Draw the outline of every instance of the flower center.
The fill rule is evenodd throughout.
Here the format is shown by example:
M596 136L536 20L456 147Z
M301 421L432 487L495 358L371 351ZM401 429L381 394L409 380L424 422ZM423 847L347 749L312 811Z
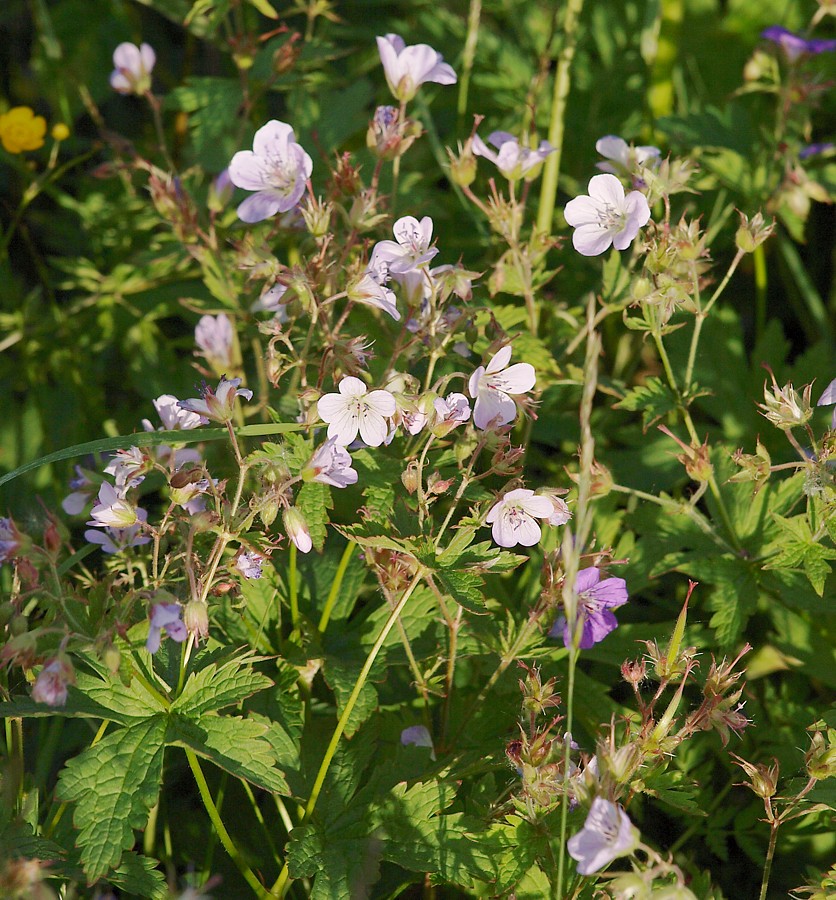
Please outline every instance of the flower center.
M597 211L599 226L609 232L618 232L622 230L625 216L623 212L612 205L603 201L599 206Z
M289 192L295 186L296 174L288 164L288 160L276 154L269 154L266 159L263 168L265 179L270 185L285 194Z

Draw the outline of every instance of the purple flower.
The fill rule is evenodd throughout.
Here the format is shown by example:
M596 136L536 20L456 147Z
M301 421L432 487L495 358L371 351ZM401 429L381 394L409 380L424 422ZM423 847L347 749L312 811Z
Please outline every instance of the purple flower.
M222 372L234 367L236 363L234 356L234 332L232 322L225 314L221 314L216 317L209 315L202 316L195 329L195 342L200 352L215 369Z
M817 155L828 153L836 147L835 142L817 142L805 146L800 149L798 155L800 160L804 160Z
M186 639L188 632L186 627L181 618L182 608L179 603L157 603L152 607L150 615L150 627L146 645L148 652L153 654L159 649L163 629L176 643L181 643Z
M253 151L240 151L235 154L228 168L230 179L237 187L257 193L243 201L238 208L238 216L243 222L254 223L270 218L279 212L284 213L296 207L303 194L306 182L312 171L312 161L309 155L295 140L293 128L284 122L271 120L256 132L253 143Z
M76 477L72 478L69 483L72 492L63 499L61 505L65 513L69 515L77 515L81 513L95 492L95 483L90 480L85 472L79 465L75 465Z
M142 525L147 519L147 511L137 506L136 511L137 522L130 526L122 528L107 526L102 529L89 529L84 532L84 539L90 543L101 545L103 552L110 554L117 554L127 548L146 544L151 541L151 536L142 533Z
M14 521L10 518L0 518L0 564L10 560L16 557L22 545L21 536Z
M836 50L836 40L814 39L806 39L792 32L781 26L776 25L765 29L760 36L777 44L784 52L789 62L794 62L803 55L812 55Z
M593 802L583 828L566 843L570 856L578 862L577 870L580 875L589 875L603 868L616 858L631 853L638 845L639 833L621 807L598 796Z
M431 751L430 757L435 762L436 756L433 747L433 743L431 735L426 727L422 725L417 725L408 727L402 730L400 739L403 746L407 746L411 745L419 747L429 748Z
M522 177L531 181L539 172L539 167L546 158L556 150L548 141L541 141L536 149L523 146L514 135L503 131L495 131L488 136L488 140L499 152L492 151L477 134L473 136L472 151L474 155L483 157L494 163L503 175L510 181L515 181Z
M619 251L624 250L633 242L639 231L650 220L650 209L646 198L640 191L632 191L626 195L620 181L612 174L600 174L592 177L588 185L589 195L581 195L571 200L564 208L565 221L575 229L573 236L573 247L584 256L599 256L612 245Z
M358 473L352 467L352 459L345 447L338 444L336 437L330 437L315 452L301 474L304 481L313 481L339 488L343 488L355 484L358 480Z
M105 526L120 529L124 529L133 525L139 520L138 511L124 496L125 492L131 485L125 485L123 489L119 490L107 482L103 482L99 489L98 500L91 511L91 519L86 524L96 527L101 527Z
M244 578L248 580L256 580L262 578L262 565L264 561L264 556L253 551L241 551L234 562L235 566Z
M73 667L68 658L62 654L45 664L35 681L32 691L32 698L37 702L53 707L65 706L68 693L68 685L76 683Z
M231 422L234 411L236 397L240 396L247 400L252 399L252 391L246 388L239 388L241 378L228 379L222 375L216 391L204 384L202 391L202 399L193 398L186 400L178 401L178 406L182 409L223 424Z
M577 611L578 618L582 621L582 635L578 645L579 649L588 649L602 640L619 625L611 610L627 603L628 597L625 579L612 577L601 580L601 570L595 567L580 570L575 583L575 590L578 602ZM561 616L549 632L549 637L557 637L562 630L564 645L570 649L573 644L569 623Z
M816 406L826 406L836 404L836 378L827 387L818 401ZM832 428L836 431L836 409L834 409L832 424Z

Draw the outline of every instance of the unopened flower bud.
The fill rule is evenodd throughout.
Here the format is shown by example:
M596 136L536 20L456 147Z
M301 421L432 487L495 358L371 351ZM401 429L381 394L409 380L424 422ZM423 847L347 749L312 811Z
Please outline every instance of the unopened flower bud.
M654 900L697 900L696 895L689 889L683 885L676 884L667 886L655 890L649 895Z
M111 644L102 651L102 660L110 672L115 675L119 671L122 660L122 656L118 648Z
M421 478L417 460L410 461L405 470L401 475L401 480L405 488L410 495L414 494L419 488Z
M624 873L608 883L608 890L615 900L646 900L651 896L650 889L641 876L637 873Z
M183 622L188 632L199 642L201 638L207 638L209 631L208 606L205 601L192 600L185 605L183 612Z
M729 482L755 482L754 492L757 493L764 485L771 475L771 457L764 445L757 439L755 454L744 454L740 448L732 456L733 461L742 469L729 478Z
M445 148L450 161L450 180L461 187L468 187L474 182L477 172L477 163L476 158L472 151L472 140L468 139L463 147L459 142L457 155L449 147Z
M279 511L279 503L273 498L268 498L260 508L259 515L264 526L268 528L274 523Z
M300 205L300 210L309 233L316 239L320 239L329 233L333 208L333 204L317 199L308 198L306 202Z
M750 253L770 237L776 227L774 218L768 225L759 211L751 220L744 214L740 213L741 222L735 237L735 242L738 249L746 253Z
M51 130L51 135L54 140L60 143L70 137L70 131L67 125L63 123L56 123Z
M308 526L305 518L301 511L296 507L289 507L284 510L283 515L283 521L285 530L288 537L300 552L307 553L313 548L312 540Z
M805 761L808 773L812 779L822 780L836 775L836 729L827 729L827 735L820 731L815 732L812 737L811 746L805 756Z
M28 633L29 623L27 616L18 613L13 616L9 624L9 630L13 637L17 637Z
M224 169L211 183L209 188L207 200L207 206L210 211L217 214L223 211L231 200L234 190L234 186L231 181L229 176L228 169Z
M64 653L60 653L43 667L36 680L32 690L32 697L35 701L53 707L64 706L67 700L68 686L75 683L75 675L71 661Z
M16 607L9 601L0 603L0 628L4 627L10 622L16 611Z

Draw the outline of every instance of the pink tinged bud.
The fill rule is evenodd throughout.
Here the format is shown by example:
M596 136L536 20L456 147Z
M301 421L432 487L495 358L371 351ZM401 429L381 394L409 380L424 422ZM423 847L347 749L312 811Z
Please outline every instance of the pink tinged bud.
M217 371L223 372L236 366L234 347L234 330L231 320L224 313L215 317L208 315L201 317L195 330L195 340L198 350Z
M288 537L296 547L299 552L308 553L312 548L312 541L309 529L303 514L297 507L288 507L283 514L283 520L286 533Z
M64 706L67 700L68 686L75 683L75 677L73 667L66 655L61 654L45 665L37 677L32 690L32 696L35 701L53 707Z

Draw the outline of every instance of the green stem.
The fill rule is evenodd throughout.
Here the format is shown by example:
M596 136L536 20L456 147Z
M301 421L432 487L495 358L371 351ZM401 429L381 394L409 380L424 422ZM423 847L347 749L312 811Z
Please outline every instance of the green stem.
M332 761L338 746L360 694L367 680L372 667L389 633L399 619L401 612L427 572L420 566L412 581L390 614L368 655L342 713L326 750L303 815L301 825L309 820L314 811ZM270 896L281 898L285 896L290 884L289 870L286 862L276 882L270 892Z
M756 301L755 314L755 344L758 344L763 334L766 322L767 286L767 270L764 246L760 244L754 248L753 255Z
M335 603L343 582L345 575L356 545L353 542L349 541L340 560L335 577L330 589L318 626L318 630L320 634L324 633L329 622Z
M288 588L291 613L291 621L294 629L298 628L299 618L298 595L297 549L296 545L292 542L289 551Z
M470 0L468 19L467 32L463 51L457 111L460 119L464 117L467 107L469 87L479 32L482 5L481 0Z
M221 819L212 797L204 775L196 754L190 748L184 748L191 769L198 787L201 799L218 836L222 844L241 874L259 898L269 897L268 893L242 857L239 852Z
M777 836L781 821L780 819L773 819L771 826L769 843L765 862L761 887L759 895L759 900L766 900L769 880L777 841Z
M537 225L538 231L547 236L551 235L563 144L565 111L570 87L570 73L576 46L578 21L583 7L583 0L567 0L563 29L563 44L558 59L554 85L548 140L556 150L545 160L538 212Z
M575 647L569 652L567 683L566 717L565 722L566 733L571 733L573 725L574 697L574 690L576 666L580 651ZM561 805L559 850L557 866L557 878L556 883L558 891L562 891L564 882L566 833L568 824L569 798L565 796ZM569 771L570 763L571 741L566 739L563 748L564 752L563 757L564 773Z

